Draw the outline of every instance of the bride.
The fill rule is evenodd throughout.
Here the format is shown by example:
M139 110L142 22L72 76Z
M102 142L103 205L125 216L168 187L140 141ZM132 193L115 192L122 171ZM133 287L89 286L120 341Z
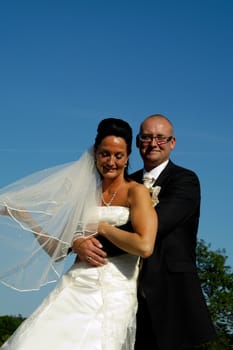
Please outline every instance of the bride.
M108 255L108 261L106 265L98 267L90 267L88 262L81 262L77 256L73 265L60 279L56 287L28 319L24 321L11 337L2 345L1 350L40 350L44 349L57 350L133 350L135 337L135 322L137 307L137 280L139 268L139 257L147 257L152 253L157 231L157 217L148 190L142 185L130 180L127 173L129 157L131 152L132 130L127 122L116 118L106 118L99 123L94 146L77 161L36 173L5 188L0 191L0 222L1 226L0 239L12 247L9 264L0 274L1 283L18 290L35 290L48 283L57 281L62 274L67 255L74 242L78 239L80 243L96 234ZM4 260L2 266L6 266L6 254Z

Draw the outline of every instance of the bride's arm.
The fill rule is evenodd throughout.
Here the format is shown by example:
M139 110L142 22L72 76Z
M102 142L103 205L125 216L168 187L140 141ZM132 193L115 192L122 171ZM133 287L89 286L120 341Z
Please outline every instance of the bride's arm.
M138 255L145 258L151 255L153 251L158 227L158 222L157 215L152 205L152 201L148 190L142 185L136 183L129 189L129 197L131 222L134 232L129 232L104 222L99 223L98 228L98 233L106 238L118 247L127 252L136 255Z
M8 216L12 218L13 219L15 219L21 223L26 224L30 229L33 234L36 238L38 242L43 248L49 256L53 256L55 252L56 252L56 255L61 256L61 252L60 251L55 251L59 248L58 247L59 240L55 238L51 237L47 234L43 232L43 228L36 223L36 222L28 212L24 210L20 210L10 209L6 206L1 205L0 208L0 215Z
M7 206L1 205L0 206L0 215L7 216L5 215L9 215L8 211L6 207Z
M98 232L114 244L123 250L135 255L139 255L144 257L148 256L152 253L156 236L157 235L158 223L157 215L152 205L153 204L148 190L142 185L136 184L134 188L130 191L129 196L131 219L132 225L135 231L134 233L126 231L103 222L98 225ZM107 255L97 237L92 237L87 239L83 238L79 238L73 242L72 249L74 252L78 254L78 258L82 261L86 261L93 266L101 266L107 264Z

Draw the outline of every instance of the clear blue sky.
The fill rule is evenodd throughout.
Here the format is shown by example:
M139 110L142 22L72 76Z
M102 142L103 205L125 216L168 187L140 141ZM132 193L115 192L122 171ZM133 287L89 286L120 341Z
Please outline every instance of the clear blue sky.
M102 118L113 116L125 119L132 125L135 137L140 122L147 116L154 113L163 113L174 122L177 144L171 159L178 164L193 169L199 176L202 188L202 204L199 237L210 243L213 250L226 248L227 264L233 266L232 204L233 142L233 0L227 0L65 0L0 0L0 112L1 120L0 155L1 166L0 187L37 170L76 159L93 141L98 123ZM41 292L19 293L0 285L0 315L7 314L28 316L52 287L44 288ZM135 146L131 161L131 171L141 167L141 161Z

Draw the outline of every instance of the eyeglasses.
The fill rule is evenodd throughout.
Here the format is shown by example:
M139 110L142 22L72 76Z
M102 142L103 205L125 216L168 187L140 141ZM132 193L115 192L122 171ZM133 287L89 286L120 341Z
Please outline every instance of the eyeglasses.
M158 145L166 144L166 143L170 142L173 138L173 136L165 137L167 136L160 135L154 136L150 134L139 134L139 140L144 143L149 143L153 141L153 139L155 139Z

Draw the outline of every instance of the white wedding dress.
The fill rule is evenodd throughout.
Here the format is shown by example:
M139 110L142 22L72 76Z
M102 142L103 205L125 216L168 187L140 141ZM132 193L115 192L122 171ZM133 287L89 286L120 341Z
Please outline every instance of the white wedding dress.
M139 257L124 253L114 257L109 257L106 265L98 268L92 267L83 262L76 263L63 276L56 287L30 317L22 323L16 331L0 349L7 350L129 350L134 349L137 303L137 281L139 266ZM129 209L124 207L111 206L107 207L100 207L101 219L119 227L129 221Z

